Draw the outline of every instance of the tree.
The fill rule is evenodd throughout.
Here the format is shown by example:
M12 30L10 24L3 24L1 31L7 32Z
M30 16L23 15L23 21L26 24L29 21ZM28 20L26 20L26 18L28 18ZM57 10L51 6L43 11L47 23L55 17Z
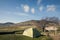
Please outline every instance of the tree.
M45 28L48 23L47 21L43 19L43 20L40 21L40 22L41 27L44 33L45 29Z
M59 18L57 17L46 17L45 20L48 21L55 22L53 23L59 24Z

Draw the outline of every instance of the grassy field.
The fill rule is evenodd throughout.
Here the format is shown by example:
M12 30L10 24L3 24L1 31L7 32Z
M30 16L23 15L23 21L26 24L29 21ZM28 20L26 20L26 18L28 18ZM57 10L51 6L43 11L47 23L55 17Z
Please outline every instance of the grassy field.
M16 33L14 34L8 34L0 35L0 40L52 40L52 38L50 37L45 36L41 36L37 38L33 38L21 35L23 33L22 29L23 31L26 27L27 28L27 26L25 27L7 27L3 28L3 27L0 28L0 32L7 32L16 31ZM39 29L39 31L40 31L40 30Z
M0 35L0 40L53 40L51 38L46 36L42 36L37 38L33 38L25 36L18 34L8 34L6 35Z
M27 28L32 27L34 26L17 26L15 27L0 27L0 32L10 32L20 30L25 30Z

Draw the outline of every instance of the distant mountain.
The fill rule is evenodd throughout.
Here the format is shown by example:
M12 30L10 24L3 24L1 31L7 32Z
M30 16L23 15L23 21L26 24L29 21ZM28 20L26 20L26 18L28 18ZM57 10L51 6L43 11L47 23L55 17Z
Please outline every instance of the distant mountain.
M16 24L11 22L1 23L0 22L0 27L4 27L8 26L6 27L13 26L17 27L26 26L34 26L39 27L43 25L43 24L47 24L52 23L56 24L56 23L52 21L40 20L30 20L28 21L17 23Z
M11 22L7 22L5 23L0 23L0 27L4 27L13 25L15 24Z
M41 20L30 20L28 21L17 23L8 22L4 23L0 23L0 30L4 31L8 30L6 31L14 31L21 30L25 30L27 28L31 27L35 27L39 29L42 29L44 27L44 28L51 25L55 25L56 23L51 21ZM43 25L47 24L47 26L45 26Z
M9 22L5 23L3 24L5 25L13 25L15 23Z
M23 26L30 26L34 25L34 24L39 22L39 20L28 20L30 21L21 22L16 24L16 25Z

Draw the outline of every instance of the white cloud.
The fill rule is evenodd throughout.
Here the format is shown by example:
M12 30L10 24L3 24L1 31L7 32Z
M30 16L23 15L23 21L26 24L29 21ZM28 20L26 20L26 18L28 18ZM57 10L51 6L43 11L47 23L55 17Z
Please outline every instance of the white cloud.
M18 5L16 8L17 9L19 9Z
M28 14L19 12L13 12L13 14L19 16L24 16L22 17L26 16L30 16Z
M32 7L31 12L34 14L35 13L35 9L33 8Z
M16 15L23 16L30 16L28 14L24 13L20 13Z
M56 10L56 6L54 5L47 5L47 12L51 11L55 11Z
M37 0L37 5L39 5L40 4L42 0Z
M43 11L44 7L42 6L39 7L40 12Z
M21 4L19 5L22 7L25 5Z
M28 5L21 5L25 12L29 12L29 8L30 9Z

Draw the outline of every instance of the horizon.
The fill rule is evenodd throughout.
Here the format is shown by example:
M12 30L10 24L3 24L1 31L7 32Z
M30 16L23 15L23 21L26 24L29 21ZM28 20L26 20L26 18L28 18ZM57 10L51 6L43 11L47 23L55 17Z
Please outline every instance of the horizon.
M0 0L0 23L10 22L17 23L30 20L40 20L47 17L58 17L60 20L60 0Z

